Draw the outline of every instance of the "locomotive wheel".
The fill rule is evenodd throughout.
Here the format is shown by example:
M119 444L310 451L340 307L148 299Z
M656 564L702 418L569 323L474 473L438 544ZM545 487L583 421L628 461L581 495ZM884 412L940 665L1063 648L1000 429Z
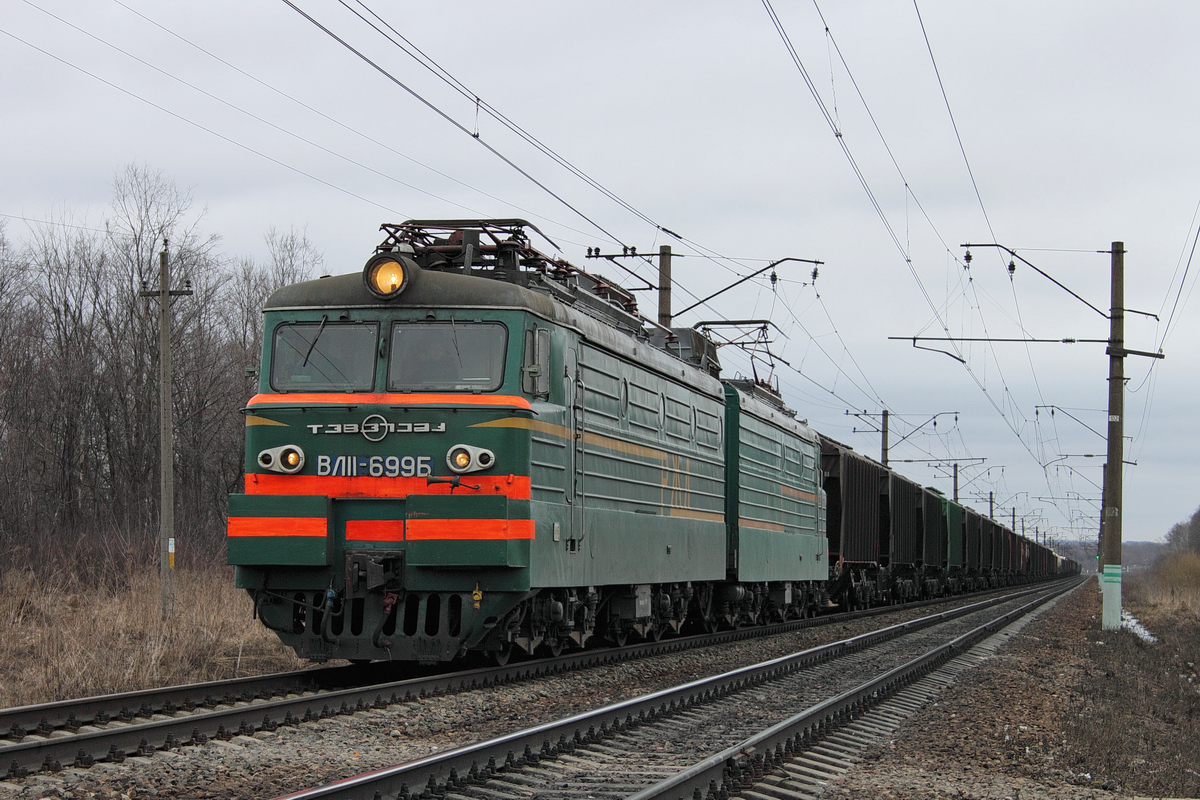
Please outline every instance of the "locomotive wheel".
M663 635L664 631L663 627L658 625L653 625L646 631L645 640L652 642L656 642L660 641Z
M545 643L549 653L553 657L557 657L561 655L565 648L565 642L563 637L556 637L552 640L549 640Z
M720 627L720 620L714 616L704 617L702 621L703 630L707 633L711 634L717 632Z
M495 666L505 666L511 658L513 651L513 646L511 642L505 642L499 650L488 651L489 658Z

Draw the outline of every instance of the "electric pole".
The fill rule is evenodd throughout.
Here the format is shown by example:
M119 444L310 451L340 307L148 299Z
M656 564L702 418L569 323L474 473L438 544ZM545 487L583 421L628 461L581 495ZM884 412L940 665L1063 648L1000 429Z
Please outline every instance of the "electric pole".
M1102 627L1107 630L1118 629L1121 623L1122 498L1124 357L1130 355L1161 359L1165 357L1161 349L1156 353L1127 349L1124 342L1124 318L1126 311L1158 318L1153 314L1124 307L1124 242L1111 243L1111 294L1110 311L1107 315L1101 310L1008 247L996 243L964 246L998 247L1010 256L1008 268L1010 275L1015 272L1017 259L1110 321L1110 334L1107 340L1065 338L1060 340L1031 338L1011 339L948 337L888 337L912 340L914 348L918 341L996 341L1077 343L1081 342L1106 343L1110 362L1107 449L1098 564L1103 602ZM970 262L969 248L965 260Z
M659 252L658 320L659 324L664 328L670 328L672 319L671 298L672 285L671 270L671 259L672 251L670 245L661 245Z
M888 464L888 454L889 446L888 442L889 420L889 413L887 409L882 410L882 440L881 463L885 468Z
M160 416L160 506L159 561L162 618L166 618L170 611L173 598L172 578L175 564L173 444L172 403L171 313L171 297L193 294L190 288L171 290L168 251L168 241L164 237L162 250L159 255L159 287L157 291L143 289L139 294L144 297L157 297L159 301L159 394Z
M1121 626L1122 521L1123 422L1124 298L1123 283L1124 273L1123 242L1113 242L1111 248L1111 274L1110 339L1107 351L1110 359L1107 460L1102 522L1100 577L1103 603L1102 624L1104 630L1115 630Z

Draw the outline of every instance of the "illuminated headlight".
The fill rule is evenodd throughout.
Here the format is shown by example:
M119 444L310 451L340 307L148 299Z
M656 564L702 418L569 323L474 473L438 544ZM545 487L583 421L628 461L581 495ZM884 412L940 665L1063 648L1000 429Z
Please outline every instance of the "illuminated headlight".
M293 474L300 471L304 467L305 459L304 452L293 444L280 447L267 449L260 452L257 461L260 467L269 471L287 474Z
M407 287L416 264L409 259L391 254L379 254L368 261L364 269L363 276L364 282L369 291L377 298L385 300L393 299L401 294Z
M447 454L447 465L452 472L459 474L482 471L491 468L495 462L495 457L492 451L482 448L460 444L451 448Z

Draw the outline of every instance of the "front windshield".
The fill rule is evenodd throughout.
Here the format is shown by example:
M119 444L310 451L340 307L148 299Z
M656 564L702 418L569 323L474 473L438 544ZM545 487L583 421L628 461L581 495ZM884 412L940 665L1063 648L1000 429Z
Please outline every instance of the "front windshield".
M507 334L506 328L498 323L458 322L400 322L393 325L390 349L388 391L494 391L502 385Z
M374 385L378 331L377 323L358 323L330 322L324 318L319 322L282 324L275 329L271 368L271 385L277 391L370 391Z

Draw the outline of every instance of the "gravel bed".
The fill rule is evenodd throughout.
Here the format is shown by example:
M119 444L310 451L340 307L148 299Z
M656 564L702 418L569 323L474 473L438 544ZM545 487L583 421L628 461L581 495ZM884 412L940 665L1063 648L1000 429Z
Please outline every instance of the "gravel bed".
M1066 715L1079 698L1079 687L1089 670L1086 634L1100 604L1094 583L1088 583L1064 598L1019 633L988 662L961 677L959 683L904 724L890 741L875 746L855 768L825 789L823 800L875 800L879 798L902 798L914 800L1056 800L1127 797L1112 783L1086 773L1073 772L1061 764Z
M625 798L781 722L795 712L853 688L977 627L1028 601L1024 598L929 627L827 662L822 662L720 698L704 701L681 713L671 714L599 743L584 744L569 755L502 774L484 784L455 790L454 797L487 798L500 796L545 800L573 797L613 800ZM410 786L422 784L420 779L410 782Z
M375 711L357 713L203 745L159 753L152 758L130 758L120 764L100 763L88 769L36 775L14 782L0 782L0 800L36 800L40 798L226 798L271 797L404 762L437 751L496 736L664 688L870 631L941 610L928 608L902 609L885 617L838 622L816 628L714 648L703 648L532 680L521 684L475 690L441 698L428 698ZM979 598L966 598L954 606L977 602Z

